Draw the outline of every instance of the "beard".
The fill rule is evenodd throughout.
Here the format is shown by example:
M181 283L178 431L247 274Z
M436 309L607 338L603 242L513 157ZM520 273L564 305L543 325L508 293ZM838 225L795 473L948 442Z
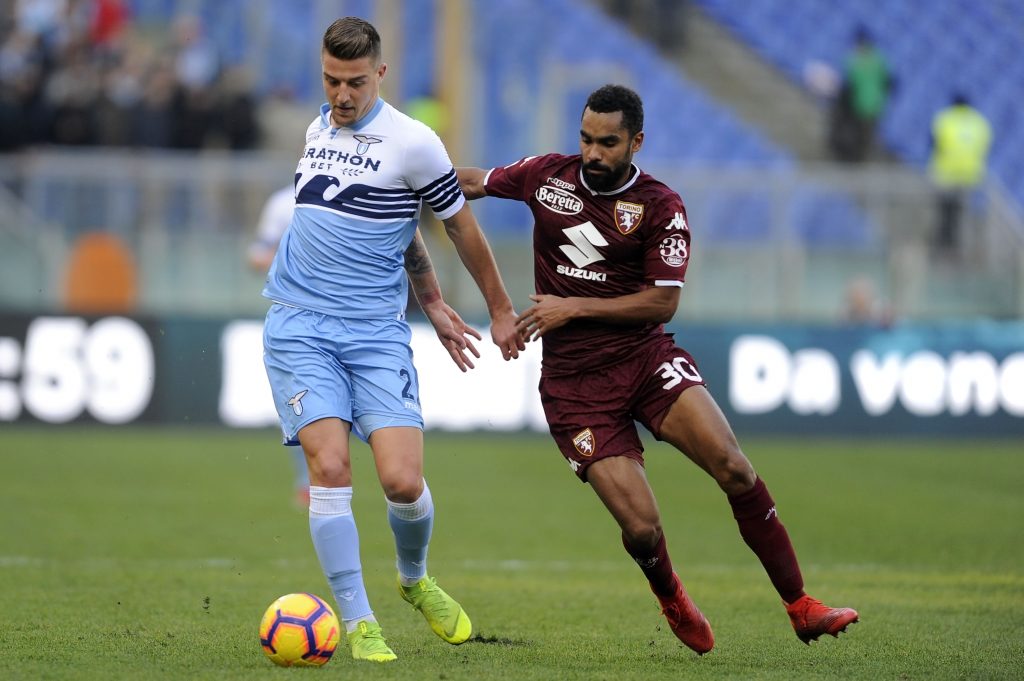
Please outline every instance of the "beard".
M592 190L600 192L607 192L615 189L623 184L627 178L630 165L629 161L611 167L598 163L590 163L583 166L582 173L587 184Z

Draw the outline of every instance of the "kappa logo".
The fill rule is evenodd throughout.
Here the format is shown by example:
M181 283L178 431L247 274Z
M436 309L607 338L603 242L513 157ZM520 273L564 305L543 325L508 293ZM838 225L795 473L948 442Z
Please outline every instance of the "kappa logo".
M587 428L574 437L573 443L579 453L583 456L588 457L592 456L596 449L596 443L595 438L591 430Z
M547 182L555 186L568 191L575 191L576 185L556 177L548 177Z
M684 213L676 212L673 218L664 229L667 230L687 230L688 228L687 222L683 214Z
M778 514L775 506L772 506L767 513L764 519L765 521L769 520L773 515L778 519Z
M641 558L636 558L635 561L641 568L645 569L649 569L655 567L659 561L659 557L655 556L647 559Z
M308 388L296 394L287 401L287 405L291 407L296 416L301 416L303 412L303 406L301 401L308 392Z
M644 209L643 205L619 200L616 203L614 209L614 215L616 227L624 236L636 230L639 226L643 217Z
M352 137L360 143L357 145L356 154L359 156L366 154L372 144L376 144L384 141L380 138L362 134L356 134Z

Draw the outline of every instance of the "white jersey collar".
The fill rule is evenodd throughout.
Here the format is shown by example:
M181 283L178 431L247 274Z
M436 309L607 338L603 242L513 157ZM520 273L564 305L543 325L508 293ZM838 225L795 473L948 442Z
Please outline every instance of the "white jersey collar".
M631 163L631 177L621 186L613 190L605 192L597 191L589 187L586 182L583 171L583 164L581 159L578 175L582 185L593 195L602 195L609 196L618 194L626 191L634 184L639 177L641 171L635 164Z

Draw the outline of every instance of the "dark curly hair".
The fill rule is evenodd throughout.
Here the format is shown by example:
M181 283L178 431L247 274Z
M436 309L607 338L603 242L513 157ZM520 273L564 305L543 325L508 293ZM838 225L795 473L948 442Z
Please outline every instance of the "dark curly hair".
M586 107L597 113L610 113L621 111L623 125L632 137L642 130L644 121L643 105L641 99L637 93L631 89L621 85L608 84L603 86L591 93L586 102Z

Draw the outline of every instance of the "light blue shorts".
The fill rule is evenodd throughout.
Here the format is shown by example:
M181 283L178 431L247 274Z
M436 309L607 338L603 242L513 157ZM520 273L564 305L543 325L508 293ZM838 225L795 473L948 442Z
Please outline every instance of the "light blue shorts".
M351 424L355 433L364 440L381 427L406 426L423 428L419 396L418 376L413 363L410 326L403 320L372 319L345 319L297 308L274 304L268 312L264 329L264 361L282 428L285 444L297 446L299 429L322 418L335 417Z

